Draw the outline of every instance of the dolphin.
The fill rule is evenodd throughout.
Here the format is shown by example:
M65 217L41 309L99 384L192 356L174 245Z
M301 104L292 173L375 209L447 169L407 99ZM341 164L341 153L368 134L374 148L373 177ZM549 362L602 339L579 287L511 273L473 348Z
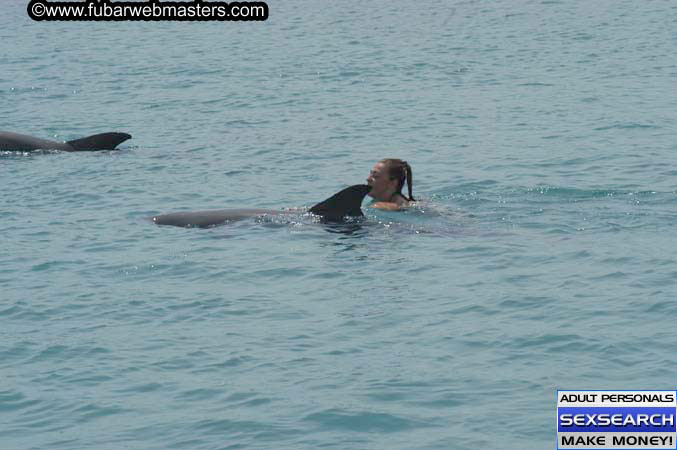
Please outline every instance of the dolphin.
M206 228L230 222L258 216L288 214L288 211L260 209L228 209L224 210L214 210L187 212L179 212L155 216L150 218L156 225L169 225L183 227L193 227ZM367 185L354 185L340 191L329 198L315 205L309 209L310 213L320 216L323 222L342 222L346 216L353 217L362 217L361 204L364 198L372 187Z
M59 142L47 140L10 132L0 132L0 150L5 151L19 151L48 150L59 150L71 152L78 151L114 150L116 146L132 137L132 136L126 133L111 132L98 134L66 142Z

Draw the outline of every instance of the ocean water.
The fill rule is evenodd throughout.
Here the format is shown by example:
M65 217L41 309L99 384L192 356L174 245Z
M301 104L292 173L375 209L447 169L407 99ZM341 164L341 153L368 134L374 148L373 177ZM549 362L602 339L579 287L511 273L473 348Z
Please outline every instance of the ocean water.
M64 141L104 131L126 131L134 136L116 152L0 154L0 443L2 449L543 449L555 446L555 389L675 389L677 334L672 315L677 313L677 112L677 4L672 1L390 1L360 2L270 1L267 22L31 22L26 13L26 1L7 0L0 7L0 129ZM169 211L237 207L306 207L366 178L372 164L384 157L402 157L412 164L418 208L400 214L364 208L368 220L349 227L328 227L299 216L282 220L254 219L206 230L154 226L144 217Z

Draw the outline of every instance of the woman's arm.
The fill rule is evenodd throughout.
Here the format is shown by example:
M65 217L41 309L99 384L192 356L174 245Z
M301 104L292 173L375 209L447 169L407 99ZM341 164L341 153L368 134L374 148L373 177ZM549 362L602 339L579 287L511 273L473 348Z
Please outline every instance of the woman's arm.
M402 207L396 203L388 202L376 202L372 204L369 207L374 208L386 210L397 211L402 209Z

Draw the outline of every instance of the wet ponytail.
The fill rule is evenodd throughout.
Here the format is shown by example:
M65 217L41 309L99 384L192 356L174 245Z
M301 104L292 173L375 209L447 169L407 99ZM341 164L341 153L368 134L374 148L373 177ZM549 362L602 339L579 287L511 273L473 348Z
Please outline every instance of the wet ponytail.
M413 177L412 170L409 164L405 161L403 161L404 169L406 176L406 181L408 189L408 200L412 202L416 200L413 197Z

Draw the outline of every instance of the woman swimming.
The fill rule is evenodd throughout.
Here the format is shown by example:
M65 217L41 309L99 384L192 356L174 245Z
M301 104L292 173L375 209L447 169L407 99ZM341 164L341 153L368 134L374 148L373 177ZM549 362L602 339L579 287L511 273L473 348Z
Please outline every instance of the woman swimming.
M374 201L370 207L388 210L399 210L410 205L409 203L415 201L412 194L413 186L412 170L409 164L405 161L398 159L387 158L380 161L373 167L367 179L367 184L373 188L368 194ZM408 197L404 196L401 191L406 181L408 189Z

